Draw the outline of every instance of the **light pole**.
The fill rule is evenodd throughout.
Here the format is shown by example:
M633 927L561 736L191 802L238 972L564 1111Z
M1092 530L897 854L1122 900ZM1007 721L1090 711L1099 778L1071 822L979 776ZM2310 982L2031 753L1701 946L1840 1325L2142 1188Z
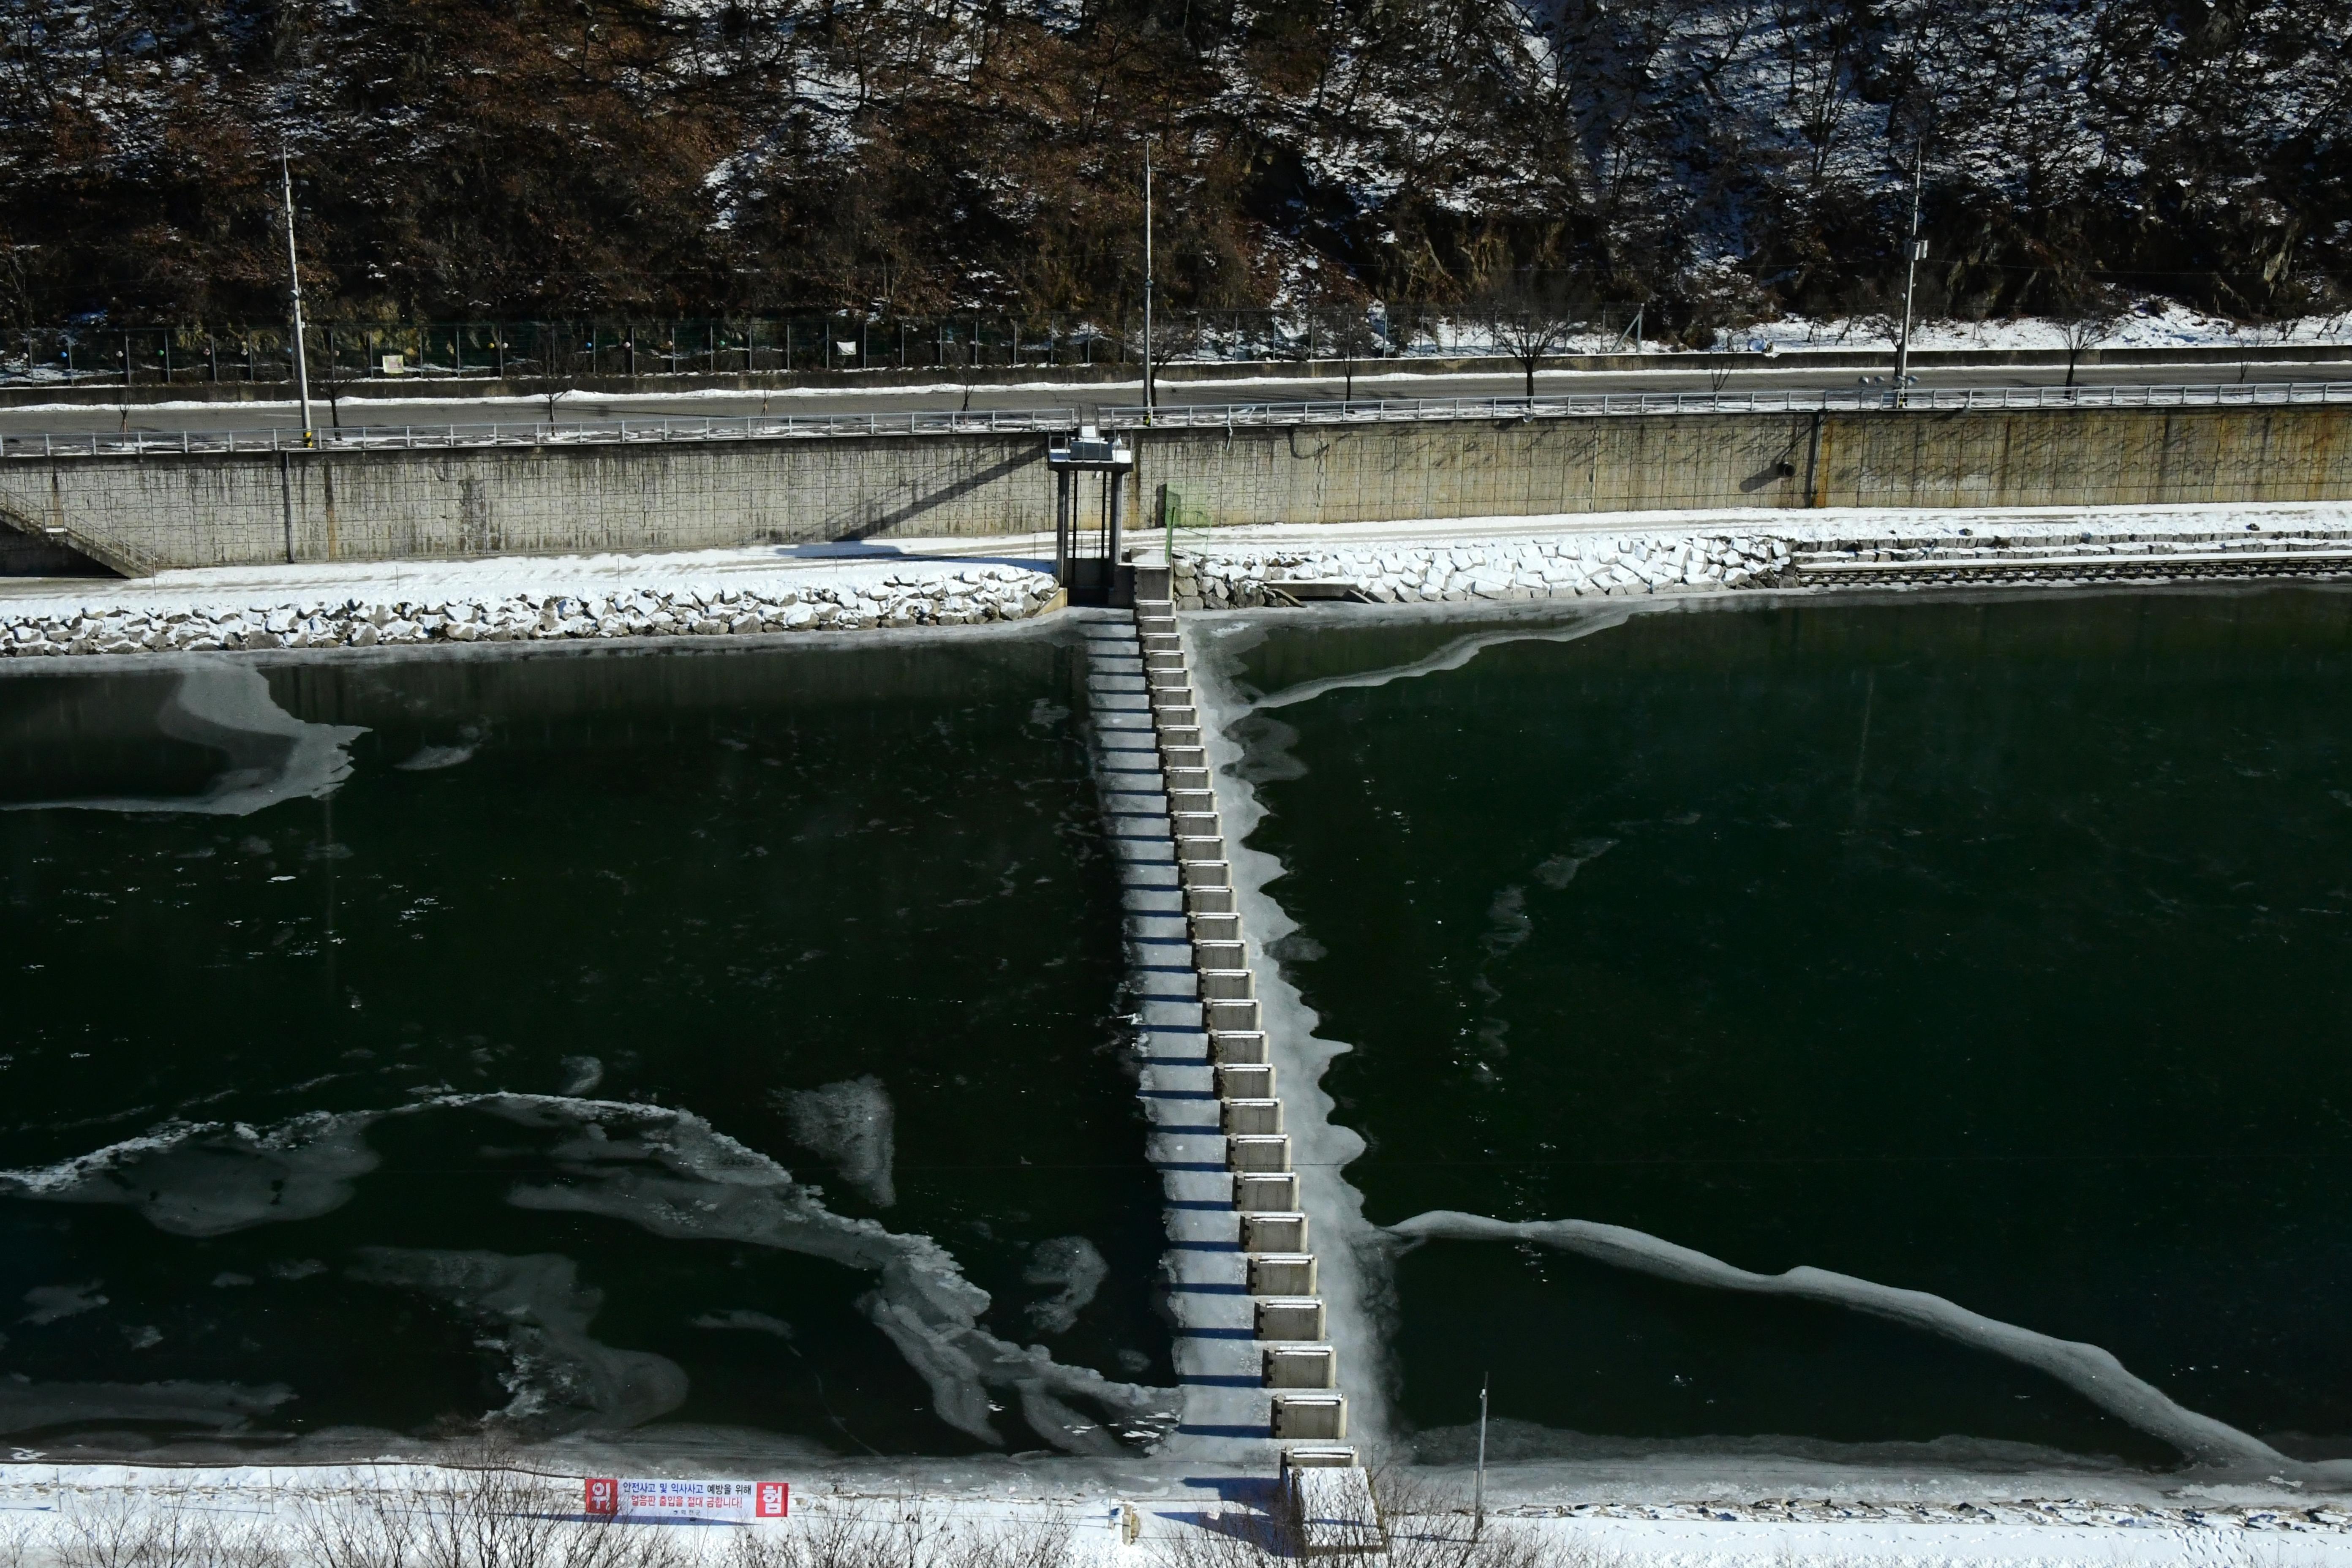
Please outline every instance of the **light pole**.
M1915 142L1914 185L1906 251L1906 281L1901 332L1898 341L1895 374L1895 405L1903 406L1906 395L1909 337L1912 326L1916 265L1926 255L1926 245L1919 236L1923 172L1923 140Z
M1483 1533L1484 1513L1484 1490L1487 1427L1489 1378L1482 1373L1475 1485L1474 1499L1474 1522L1473 1540L1478 1539Z
M281 146L281 176L285 217L285 230L289 261L295 370L298 384L303 446L307 448L316 445L307 374L305 329L294 224L294 212L288 154Z
M1153 238L1152 172L1150 144L1147 140L1144 150L1145 247L1143 374L1145 416L1148 426L1155 408L1153 376Z

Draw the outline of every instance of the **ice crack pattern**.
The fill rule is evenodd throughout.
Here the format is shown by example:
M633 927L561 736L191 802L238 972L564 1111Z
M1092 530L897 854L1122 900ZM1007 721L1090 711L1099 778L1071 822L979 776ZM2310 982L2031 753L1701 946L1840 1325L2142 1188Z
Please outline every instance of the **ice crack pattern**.
M1809 1300L1843 1307L1937 1335L2036 1369L2133 1427L2172 1445L2192 1462L2265 1476L2321 1475L2339 1483L2352 1477L2352 1462L2297 1462L2246 1432L2179 1405L2160 1390L2132 1373L2108 1351L1982 1316L1937 1295L1885 1285L1812 1267L1796 1267L1776 1276L1754 1273L1641 1231L1580 1219L1511 1221L1453 1211L1431 1211L1383 1228L1402 1251L1437 1240L1528 1242L1671 1281L1710 1289Z
M389 1119L467 1111L553 1133L554 1178L516 1182L506 1199L518 1209L603 1215L667 1238L730 1242L814 1257L876 1277L856 1305L924 1380L941 1421L992 1447L1006 1446L990 1394L1010 1394L1039 1437L1067 1453L1112 1454L1156 1443L1173 1421L1174 1392L1111 1380L1087 1368L1062 1365L1042 1346L1012 1343L980 1326L992 1301L937 1240L835 1214L782 1165L683 1110L557 1096L488 1093L440 1095L403 1107L304 1116L268 1130L221 1123L176 1124L41 1170L0 1172L0 1198L128 1205L167 1234L207 1239L261 1225L314 1219L351 1200L355 1180L379 1165L364 1134ZM518 1371L510 1415L546 1415L551 1383L572 1424L612 1429L658 1417L684 1400L685 1373L661 1357L602 1345L586 1331L602 1297L579 1284L572 1262L556 1256L374 1247L362 1250L352 1279L418 1290L504 1328ZM520 1376L532 1364L551 1373L534 1394Z

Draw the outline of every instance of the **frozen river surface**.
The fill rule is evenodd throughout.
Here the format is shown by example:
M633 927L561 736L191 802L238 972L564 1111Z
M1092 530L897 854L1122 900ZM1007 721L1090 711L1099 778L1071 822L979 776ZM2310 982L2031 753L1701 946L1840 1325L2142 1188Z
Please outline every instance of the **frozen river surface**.
M1229 619L1215 640L1255 710L1244 725L1265 820L1251 841L1285 867L1266 890L1299 924L1283 956L1325 1037L1351 1045L1324 1082L1370 1151L1349 1169L1372 1222L1395 1230L1388 1383L1424 1458L1462 1459L1486 1374L1510 1457L1781 1448L1934 1466L2077 1458L2165 1467L2188 1457L2257 1468L2352 1457L2352 595L2284 591L1776 605L1581 620Z
M472 1428L856 1458L1032 1451L1141 1458L1178 1407L1157 1287L1164 1233L1125 1044L1118 897L1079 726L1087 681L1076 637L1054 628L765 650L58 668L1 679L0 1437L38 1452L354 1452ZM1374 1322L1341 1362L1365 1426L1439 1463L1466 1459L1480 1379L1492 1375L1496 1458L1723 1464L1767 1454L1937 1472L2215 1464L2338 1483L2352 1449L2352 593L2284 589L1508 615L1486 623L1364 610L1200 617L1205 676L1255 706L1234 730L1289 934L1273 955L1335 1043L1330 1120L1369 1145L1343 1173L1389 1240L1359 1258Z
M257 1451L296 1439L323 1452L459 1430L494 1411L525 1436L727 1427L839 1455L1142 1448L1169 1405L1169 1342L1149 1296L1160 1247L1158 1193L1119 1046L1117 896L1077 724L1085 677L1075 640L1037 634L745 654L77 668L0 680L0 1432L53 1455L213 1436Z

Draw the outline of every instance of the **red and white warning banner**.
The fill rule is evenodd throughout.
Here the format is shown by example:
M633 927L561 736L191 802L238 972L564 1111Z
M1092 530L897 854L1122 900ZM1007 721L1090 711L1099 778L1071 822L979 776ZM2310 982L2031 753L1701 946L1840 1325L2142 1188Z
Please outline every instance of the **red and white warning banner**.
M789 1515L790 1484L781 1481L741 1482L592 1478L584 1480L584 1511L591 1516L643 1521L665 1520L746 1524L785 1519Z

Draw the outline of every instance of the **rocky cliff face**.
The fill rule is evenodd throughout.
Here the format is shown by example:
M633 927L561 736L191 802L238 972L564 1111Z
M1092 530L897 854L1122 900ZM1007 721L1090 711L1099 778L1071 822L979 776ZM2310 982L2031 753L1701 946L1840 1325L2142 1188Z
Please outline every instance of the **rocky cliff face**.
M275 152L293 149L308 266L326 310L442 318L583 311L987 307L1117 315L1139 291L1140 162L1149 137L1160 169L1160 281L1179 305L1465 300L1519 268L1565 296L1662 301L1668 326L1687 329L1772 309L1869 312L1897 287L1913 155L1924 162L1931 309L2071 312L2107 285L2174 295L2248 317L2305 310L2352 258L2352 0L16 0L0 49L0 313L19 323L100 310L138 321L268 319L278 308Z

